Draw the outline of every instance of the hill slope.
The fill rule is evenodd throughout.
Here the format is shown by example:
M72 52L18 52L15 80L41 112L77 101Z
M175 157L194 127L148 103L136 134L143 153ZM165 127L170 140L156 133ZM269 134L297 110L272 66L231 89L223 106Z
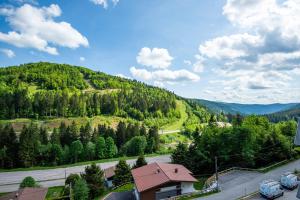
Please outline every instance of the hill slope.
M199 99L195 99L195 101L202 105L206 107L210 110L217 113L223 112L226 113L234 114L238 113L247 115L252 114L262 115L267 114L278 112L291 109L295 106L297 105L297 103L281 104L245 104L231 103L217 102Z
M268 117L270 121L275 122L283 121L292 119L297 120L297 118L300 118L300 104L298 104L292 107L287 110L282 111L266 115L266 117Z
M19 126L28 123L28 118L31 119L41 120L44 124L53 124L53 121L59 121L68 118L79 118L84 121L93 119L93 123L97 124L99 120L95 122L96 116L102 116L101 119L109 117L112 121L125 119L130 120L142 121L150 126L155 125L161 126L169 124L173 124L177 121L186 120L186 114L182 113L182 105L188 106L187 102L168 91L160 88L147 85L143 83L93 71L87 68L62 64L40 62L38 63L30 63L16 66L0 68L0 119L7 121L21 122ZM58 126L58 122L54 125Z

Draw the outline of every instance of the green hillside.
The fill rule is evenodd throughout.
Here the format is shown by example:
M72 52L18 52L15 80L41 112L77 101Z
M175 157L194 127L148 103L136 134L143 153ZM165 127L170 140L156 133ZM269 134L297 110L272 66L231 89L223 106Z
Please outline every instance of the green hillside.
M180 129L187 116L185 109L185 103L171 92L139 82L105 74L101 72L96 72L86 68L62 64L39 62L41 63L30 63L16 66L0 68L0 118L2 123L12 122L15 128L19 129L31 119L48 126L49 128L58 127L61 120L68 122L73 119L78 121L79 124L83 124L87 121L91 121L95 126L99 123L104 122L112 126L123 119L135 121L142 121L148 126L163 126L168 128Z

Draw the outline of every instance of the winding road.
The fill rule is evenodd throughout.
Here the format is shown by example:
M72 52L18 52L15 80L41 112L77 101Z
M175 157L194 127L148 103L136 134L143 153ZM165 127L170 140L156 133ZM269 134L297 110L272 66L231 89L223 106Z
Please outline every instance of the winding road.
M24 178L28 176L32 176L36 180L38 181L40 185L44 187L48 187L64 185L65 179L69 174L74 173L80 173L84 171L86 165L77 166L64 168L40 170L24 171L6 172L0 173L0 193L4 192L8 192L15 191L18 189L20 183ZM146 157L146 161L149 163L158 162L165 163L170 162L170 155L162 155L160 156L150 157ZM117 164L118 161L108 162L96 164L103 169L108 168ZM128 164L133 165L137 159L130 159L126 160Z

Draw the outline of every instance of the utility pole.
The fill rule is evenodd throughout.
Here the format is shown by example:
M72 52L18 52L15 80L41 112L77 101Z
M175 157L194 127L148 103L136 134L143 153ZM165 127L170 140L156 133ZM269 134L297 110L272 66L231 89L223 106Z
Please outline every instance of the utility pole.
M219 187L218 176L218 160L216 155L215 157L215 171L216 181L217 187L217 191L219 191Z

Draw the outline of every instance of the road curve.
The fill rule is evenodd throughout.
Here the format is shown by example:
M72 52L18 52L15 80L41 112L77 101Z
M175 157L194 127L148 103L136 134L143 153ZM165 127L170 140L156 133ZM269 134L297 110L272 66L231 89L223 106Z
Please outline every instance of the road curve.
M0 193L5 192L17 191L20 182L27 176L32 176L35 180L39 181L39 184L44 187L48 187L64 185L65 180L65 176L67 176L72 173L80 173L84 171L86 165L81 165L83 166L78 166L63 168L40 170L24 171L6 172L0 173ZM159 156L151 157L147 157L146 160L149 163L158 162L165 163L170 162L170 155L161 155ZM118 161L108 162L96 164L103 169L116 165ZM130 159L126 160L128 164L133 165L136 159ZM44 181L49 180L51 181Z

